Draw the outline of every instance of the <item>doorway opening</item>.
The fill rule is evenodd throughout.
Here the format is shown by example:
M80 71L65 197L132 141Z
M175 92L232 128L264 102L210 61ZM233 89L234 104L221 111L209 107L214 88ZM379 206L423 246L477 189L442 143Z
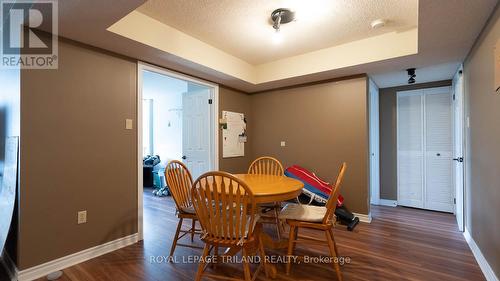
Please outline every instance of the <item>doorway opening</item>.
M463 232L464 212L464 167L463 162L464 140L464 102L462 70L461 67L456 73L450 86L433 88L419 88L412 90L397 91L396 121L397 125L396 135L397 143L397 205L450 213L455 214L459 230Z
M184 162L191 172L193 179L208 171L218 169L218 136L217 132L218 100L218 86L214 84L143 63L138 63L138 98L137 102L138 124L138 140L137 144L138 158L138 228L139 238L143 240L143 193L148 192L161 197L169 194L164 175L164 169L170 160L179 160Z

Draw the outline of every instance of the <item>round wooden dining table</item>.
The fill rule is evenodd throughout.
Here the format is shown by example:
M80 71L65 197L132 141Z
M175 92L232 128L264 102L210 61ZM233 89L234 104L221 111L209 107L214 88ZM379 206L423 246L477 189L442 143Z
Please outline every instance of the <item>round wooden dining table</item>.
M236 174L235 176L244 181L248 186L252 192L257 204L279 202L294 199L301 193L304 186L303 183L295 179L283 176L252 174Z
M304 186L302 182L295 179L284 176L253 174L236 174L235 176L245 182L252 192L255 200L257 204L279 202L294 199L301 193ZM267 233L262 233L262 240L265 248L270 249L280 249L288 247L288 239L283 239L279 241L274 241ZM277 270L275 265L267 263L266 266L268 271L273 279L276 278ZM228 249L228 253L232 252Z

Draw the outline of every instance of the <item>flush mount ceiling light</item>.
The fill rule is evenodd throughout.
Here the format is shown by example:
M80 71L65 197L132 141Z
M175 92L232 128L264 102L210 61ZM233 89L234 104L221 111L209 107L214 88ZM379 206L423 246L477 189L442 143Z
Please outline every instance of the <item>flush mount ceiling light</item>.
M275 35L273 39L274 43L278 43L282 41L282 38L280 32L281 25L284 24L288 23L294 20L295 18L295 14L289 9L284 8L280 8L275 10L271 13L271 19L272 25L275 30Z

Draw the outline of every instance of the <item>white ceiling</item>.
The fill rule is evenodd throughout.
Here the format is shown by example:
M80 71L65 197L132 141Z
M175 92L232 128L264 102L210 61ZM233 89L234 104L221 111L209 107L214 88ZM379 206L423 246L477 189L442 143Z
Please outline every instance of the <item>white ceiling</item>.
M451 77L455 70L452 65L463 61L490 15L495 9L498 0L418 0L418 54L411 55L376 61L311 73L263 83L254 84L214 68L208 67L197 61L173 54L109 31L109 27L145 3L144 0L111 1L93 0L66 0L59 2L59 35L67 38L153 64L178 71L250 93L288 86L363 73L367 73L376 77L377 84L388 86L402 85L407 81L404 70L410 67L417 67L417 83L422 82L428 70L437 66L439 71L432 71L429 79L438 80L446 76ZM189 13L180 15L190 19ZM388 49L393 48L392 44L385 44ZM439 65L450 65L443 68ZM438 76L445 72L445 76ZM214 21L220 20L214 17ZM147 33L148 29L142 31Z
M418 0L335 0L280 0L276 1L262 0L185 0L181 1L173 0L149 0L136 10L174 28L254 65L260 64L321 49L394 31L401 31L417 27L418 15ZM270 23L270 13L277 8L289 8L296 12L296 20L281 27L281 34L284 40L278 45L272 40L275 33ZM375 30L370 27L370 22L376 19L384 19L388 21L387 26Z

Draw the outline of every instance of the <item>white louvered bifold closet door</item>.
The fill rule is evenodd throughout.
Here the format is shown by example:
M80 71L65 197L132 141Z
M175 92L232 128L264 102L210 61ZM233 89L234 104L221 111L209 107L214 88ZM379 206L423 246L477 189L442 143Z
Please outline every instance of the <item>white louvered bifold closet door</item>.
M423 208L423 141L423 98L422 91L409 91L398 93L397 105L398 113L398 132L397 136L398 150L398 204L411 207Z
M425 174L424 208L434 210L448 212L453 212L454 208L454 204L453 200L454 196L453 173L454 164L453 160L452 101L452 97L450 93L450 88L444 88L425 89L425 143L426 151Z
M429 89L398 92L397 97L397 132L398 151L397 155L398 183L398 205L449 212L453 212L454 208L453 162L452 157L453 148L452 129L452 116L451 92L449 87L443 87Z

